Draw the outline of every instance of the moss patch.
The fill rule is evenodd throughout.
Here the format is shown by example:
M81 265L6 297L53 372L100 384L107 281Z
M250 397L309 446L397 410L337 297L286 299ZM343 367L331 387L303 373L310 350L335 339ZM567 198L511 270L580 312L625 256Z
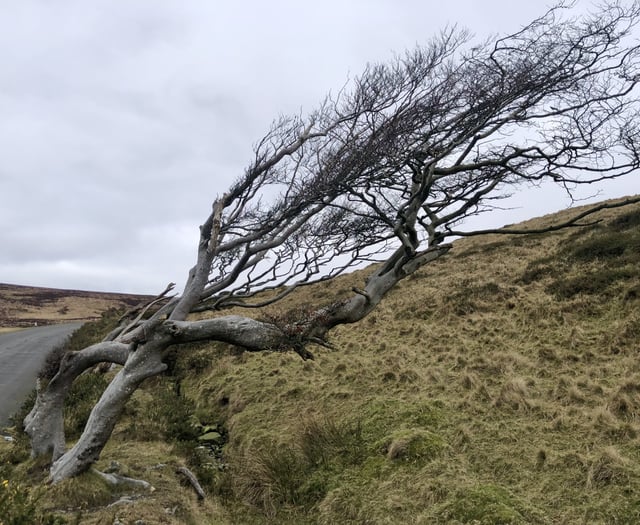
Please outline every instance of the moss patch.
M527 505L517 499L505 489L499 486L488 484L486 485L478 485L457 491L449 502L442 506L438 513L438 519L442 522L452 523L453 521L467 524L471 523L481 525L515 525L536 522L541 523L534 518L532 509L528 509Z
M432 432L422 429L411 428L394 432L383 441L382 448L386 453L386 457L392 461L414 462L419 461L429 461L443 454L447 448L446 442L438 435Z

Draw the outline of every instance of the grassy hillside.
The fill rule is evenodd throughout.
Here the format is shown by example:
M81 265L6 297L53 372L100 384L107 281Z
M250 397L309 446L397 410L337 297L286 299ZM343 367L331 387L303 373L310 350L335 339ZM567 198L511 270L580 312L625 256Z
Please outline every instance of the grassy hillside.
M135 395L98 467L107 468L116 460L120 471L149 480L157 490L133 494L130 502L104 508L119 497L92 475L51 487L42 487L43 469L26 458L21 439L0 449L14 464L2 475L41 495L37 507L80 523L136 523L288 524L639 524L640 518L640 205L601 213L598 225L531 237L491 236L458 240L449 255L405 281L386 298L378 310L357 325L340 327L331 336L337 350L315 349L316 361L304 362L294 353L250 354L222 345L192 345L172 358L169 376L151 381ZM283 314L287 309L303 309L306 303L329 302L361 282L367 269L306 290L263 315ZM104 377L84 377L77 389L84 402L71 405L68 417L69 433L77 432ZM210 495L202 504L174 470L184 463L196 473ZM524 223L532 229L561 219L565 212Z

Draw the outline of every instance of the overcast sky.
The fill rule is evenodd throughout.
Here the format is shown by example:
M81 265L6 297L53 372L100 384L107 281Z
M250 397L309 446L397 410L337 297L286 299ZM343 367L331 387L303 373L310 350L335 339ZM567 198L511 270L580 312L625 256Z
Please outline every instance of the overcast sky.
M278 115L311 111L329 90L334 92L371 62L383 61L427 39L449 23L469 28L479 37L516 30L543 11L545 3L507 0L325 0L321 2L239 0L223 2L212 0L0 0L0 282L63 288L144 293L159 293L170 280L182 284L194 259L199 224L205 219L213 199L241 174L251 158L251 148ZM538 191L521 195L515 211L483 219L493 227L567 207L565 196ZM640 185L629 180L605 188L601 198L637 193Z

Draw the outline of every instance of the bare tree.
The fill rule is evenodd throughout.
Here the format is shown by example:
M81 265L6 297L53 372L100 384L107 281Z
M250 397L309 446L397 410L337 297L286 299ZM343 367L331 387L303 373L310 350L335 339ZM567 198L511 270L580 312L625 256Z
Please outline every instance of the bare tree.
M639 46L627 43L640 14L640 5L614 2L583 18L573 18L570 7L560 4L515 33L473 45L467 32L449 28L426 44L386 64L370 65L363 74L336 96L327 98L312 114L279 119L255 148L255 157L242 177L214 202L211 213L201 227L196 261L182 295L166 301L148 320L142 314L122 325L102 342L65 356L55 377L40 389L34 407L24 422L35 455L52 454L50 478L54 483L85 471L98 459L128 398L143 381L166 370L163 360L173 344L206 340L225 341L252 351L291 350L311 359L310 345L327 345L327 333L337 325L357 322L368 314L400 280L450 251L450 237L482 233L464 229L464 219L488 210L518 186L552 181L569 194L576 186L621 177L640 166L638 105L635 90L639 77ZM300 317L281 324L219 313L230 307L255 308L278 301L298 287L333 277L357 265L377 261L368 278L348 299L314 307ZM63 400L76 376L102 361L122 365L92 411L81 438L67 451L63 426ZM193 311L215 311L208 320L188 320ZM589 212L549 229L583 223Z

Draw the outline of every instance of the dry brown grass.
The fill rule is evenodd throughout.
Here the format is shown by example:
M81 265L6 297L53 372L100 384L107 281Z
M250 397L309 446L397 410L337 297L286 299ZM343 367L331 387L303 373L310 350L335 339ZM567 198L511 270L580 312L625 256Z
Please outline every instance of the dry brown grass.
M21 328L15 327L0 327L0 334L4 333L8 333L17 331L21 330Z

